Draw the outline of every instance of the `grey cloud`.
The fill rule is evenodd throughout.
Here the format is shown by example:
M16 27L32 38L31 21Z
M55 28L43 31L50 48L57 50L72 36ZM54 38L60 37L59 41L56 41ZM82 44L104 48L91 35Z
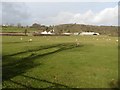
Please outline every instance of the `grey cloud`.
M30 17L30 13L29 13L25 4L26 3L17 2L19 3L11 2L6 2L2 3L2 23L5 24L7 23L12 24L18 24L16 23L27 24L28 22Z
M0 1L0 26L2 23L2 3Z

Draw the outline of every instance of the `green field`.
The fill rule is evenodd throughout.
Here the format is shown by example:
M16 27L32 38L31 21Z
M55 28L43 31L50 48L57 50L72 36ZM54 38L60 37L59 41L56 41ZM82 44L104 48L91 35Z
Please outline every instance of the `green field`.
M3 36L2 38L3 52L2 50L3 62L2 61L3 69L3 88L109 88L116 87L116 83L118 80L118 42L115 41L119 38L116 37L100 36L46 36L48 37L42 36L26 36L22 37L23 39L24 40L20 40L21 36ZM29 39L32 39L32 42L28 42ZM75 44L79 42L79 45Z

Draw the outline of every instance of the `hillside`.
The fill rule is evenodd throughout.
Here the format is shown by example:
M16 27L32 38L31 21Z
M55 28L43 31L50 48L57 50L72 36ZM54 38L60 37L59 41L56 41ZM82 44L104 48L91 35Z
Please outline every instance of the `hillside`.
M92 32L97 32L101 34L102 35L109 35L114 36L118 35L118 27L116 26L96 26L90 25L76 24L64 24L53 26L48 26L50 27L43 25L38 24L34 25L34 24L31 26L24 27L10 26L2 26L2 32L24 32L26 28L28 32L33 32L38 31L36 32L41 32L47 30L45 31L49 31L53 29L54 29L55 33L56 33L58 34L67 32L71 33L80 32L78 33L85 31L90 32L94 31Z
M61 24L63 25L58 25L54 27L54 28L56 32L72 32L70 33L79 32L84 32L82 31L93 32L91 31L96 32L97 32L103 35L113 35L111 36L115 35L115 37L118 33L118 27L116 26L95 26L89 25L75 24Z

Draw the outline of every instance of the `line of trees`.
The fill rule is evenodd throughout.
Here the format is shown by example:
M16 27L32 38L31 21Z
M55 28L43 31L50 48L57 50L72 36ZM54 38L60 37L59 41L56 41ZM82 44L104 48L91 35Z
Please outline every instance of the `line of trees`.
M8 27L14 27L21 29L22 27L25 31L26 28L29 32L29 29L32 29L34 32L34 30L38 32L46 31L49 32L49 31L54 29L55 33L59 34L64 33L71 33L78 32L78 33L86 31L89 32L97 32L101 34L108 35L118 35L118 27L116 26L94 26L90 25L76 24L77 23L73 24L64 24L53 26L47 26L36 23L35 23L30 26L23 26L19 23L18 22L17 26L12 25ZM5 26L7 27L9 26Z

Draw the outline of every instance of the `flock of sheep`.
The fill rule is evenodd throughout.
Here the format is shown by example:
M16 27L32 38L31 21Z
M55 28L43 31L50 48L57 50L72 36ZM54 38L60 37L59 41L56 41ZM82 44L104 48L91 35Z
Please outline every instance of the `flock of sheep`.
M30 37L30 39L28 39L28 42L32 42L33 41ZM74 40L78 43L76 44L79 45L78 39ZM106 41L110 41L112 39L106 39ZM21 40L23 40L22 36L20 39ZM98 41L100 39L97 38L96 40ZM115 41L118 42L118 39ZM95 39L94 37L93 39ZM105 39L104 37L103 39ZM49 40L48 38L47 40Z
M28 42L32 42L32 39L29 39ZM23 40L22 36L20 39L21 40Z

